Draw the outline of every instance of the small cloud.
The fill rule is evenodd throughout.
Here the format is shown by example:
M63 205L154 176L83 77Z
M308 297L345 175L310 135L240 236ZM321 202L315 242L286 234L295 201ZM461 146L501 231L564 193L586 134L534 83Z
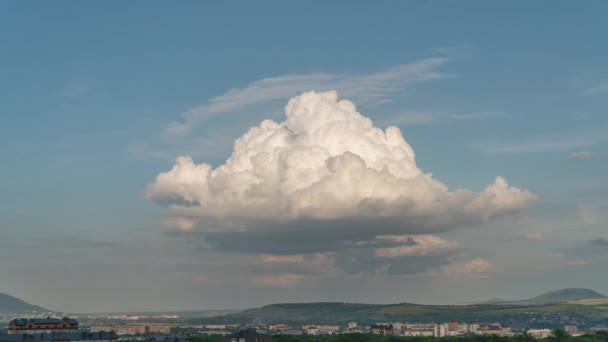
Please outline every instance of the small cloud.
M483 273L492 268L493 266L488 260L481 258L477 258L464 263L455 263L443 266L439 268L439 273L446 275L450 277L486 277Z
M591 262L587 260L581 259L579 260L574 260L566 262L564 265L570 267L585 266L591 264Z
M89 89L88 84L84 81L70 81L66 82L62 88L61 93L62 97L69 99L74 99L79 98L87 94Z
M533 232L526 234L526 236L525 236L527 240L538 241L542 241L544 238L544 234L541 232Z
M305 278L303 275L286 273L282 274L258 275L253 278L253 282L258 285L266 286L271 287L287 287L292 286L300 282Z
M596 208L590 205L586 204L578 204L577 211L580 218L584 223L589 225L593 225L601 223L604 219L603 214Z
M568 159L571 160L588 160L594 157L595 155L594 153L587 151L582 151L578 152L575 152L568 155Z

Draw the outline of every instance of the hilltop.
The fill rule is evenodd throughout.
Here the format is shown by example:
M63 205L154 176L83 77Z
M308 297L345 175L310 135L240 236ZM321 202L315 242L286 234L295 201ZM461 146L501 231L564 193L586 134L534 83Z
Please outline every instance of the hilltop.
M0 314L20 314L38 312L48 312L51 311L39 306L33 305L13 296L4 293L0 293Z
M566 288L568 289L563 289L549 292L535 297L526 301L533 303L547 303L566 302L579 300L600 299L607 298L606 296L595 291L587 289L581 288Z

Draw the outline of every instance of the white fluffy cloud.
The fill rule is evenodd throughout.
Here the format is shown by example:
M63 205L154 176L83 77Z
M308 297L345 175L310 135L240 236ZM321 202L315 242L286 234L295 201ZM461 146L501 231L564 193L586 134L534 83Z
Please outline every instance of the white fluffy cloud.
M338 99L334 91L324 93L308 92L292 98L285 108L287 119L281 123L265 120L236 140L232 154L225 163L215 168L206 163L197 164L188 156L179 157L170 171L159 174L155 182L148 186L146 195L149 200L171 204L172 215L187 219L189 231L214 234L270 229L288 231L294 222L303 222L312 231L314 225L322 226L325 233L339 226L348 235L348 226L354 222L365 222L364 227L352 228L351 232L367 230L369 236L411 233L418 234L480 224L495 216L519 211L528 207L536 201L536 196L525 190L510 186L501 176L480 192L464 189L449 190L447 186L419 168L416 164L414 151L397 127L389 127L384 130L374 126L371 120L358 112L352 102Z

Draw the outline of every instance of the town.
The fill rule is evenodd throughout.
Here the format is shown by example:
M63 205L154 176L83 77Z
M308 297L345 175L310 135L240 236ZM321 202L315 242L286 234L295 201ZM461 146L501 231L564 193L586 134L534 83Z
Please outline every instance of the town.
M218 324L200 325L186 324L170 321L179 319L179 315L160 315L156 316L134 315L114 315L108 316L83 317L88 324L81 324L75 317L17 318L11 319L0 335L0 342L19 342L23 341L42 342L107 342L132 341L177 342L192 341L205 336L221 336L224 342L270 342L273 336L315 336L345 334L366 334L386 336L421 337L432 337L437 338L448 337L491 336L508 337L522 335L538 339L548 338L554 335L554 330L546 328L540 329L514 329L497 322L488 322L470 323L453 321L437 323L387 322L368 325L361 325L354 321L344 325L310 324L295 326L283 323L267 325L263 324ZM580 336L604 331L608 333L608 327L602 326L593 327L585 331L581 330L575 325L564 325L560 331L571 336ZM102 319L106 324L95 324Z

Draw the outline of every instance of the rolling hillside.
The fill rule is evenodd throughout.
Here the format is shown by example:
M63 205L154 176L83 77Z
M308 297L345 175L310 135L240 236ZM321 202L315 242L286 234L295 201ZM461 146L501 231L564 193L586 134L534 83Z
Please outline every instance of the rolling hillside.
M287 323L296 325L314 323L343 324L354 320L362 324L391 321L432 322L453 320L469 322L478 321L499 321L514 325L536 322L540 325L558 326L568 323L581 325L595 323L608 323L608 308L603 300L594 305L592 299L606 297L594 291L582 289L565 289L544 294L528 300L512 302L441 306L437 305L424 305L405 303L388 305L341 303L330 302L275 304L226 315L192 320L198 323L218 324Z
M42 308L42 307L30 304L22 300L4 293L0 293L0 314L20 314L36 312L49 312L49 310Z
M455 320L468 322L479 321L498 321L516 325L525 323L533 319L558 326L568 322L608 322L608 308L585 305L563 303L539 305L481 305L439 306L408 304L383 305L338 303L292 303L290 304L276 304L248 310L239 313L193 320L191 322L210 324L260 324L289 323L294 325L315 323L332 324L345 324L351 321L356 321L362 324L391 321L431 322Z

